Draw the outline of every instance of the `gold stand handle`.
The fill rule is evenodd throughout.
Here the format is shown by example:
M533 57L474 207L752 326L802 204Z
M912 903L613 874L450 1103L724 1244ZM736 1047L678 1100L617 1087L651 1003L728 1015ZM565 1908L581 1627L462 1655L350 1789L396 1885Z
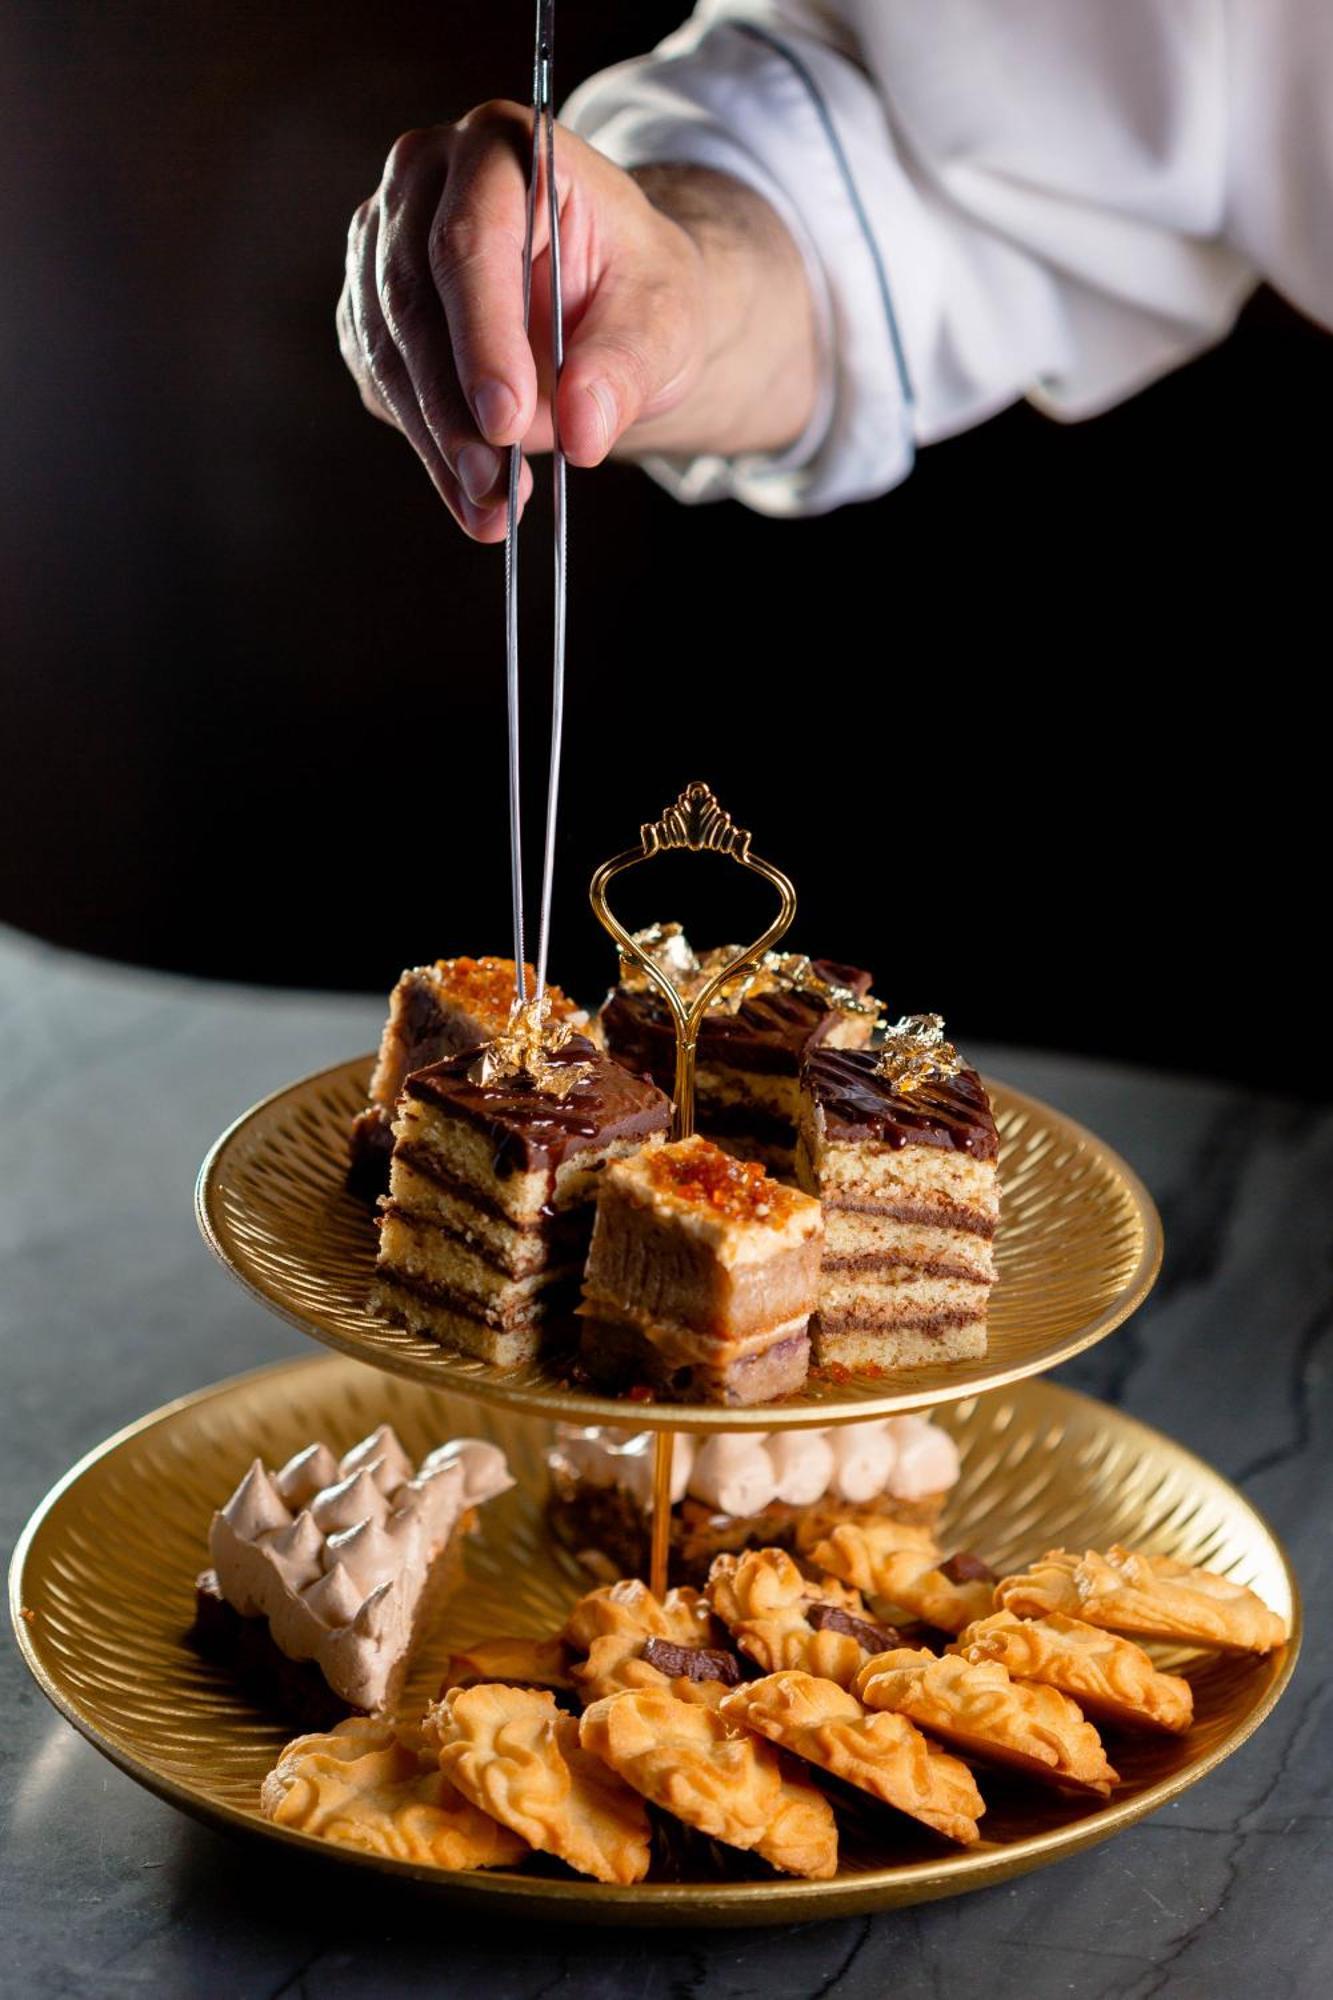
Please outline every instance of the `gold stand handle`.
M797 909L794 888L784 873L751 852L751 834L735 825L706 784L692 782L658 820L641 826L639 845L606 861L591 879L590 898L594 912L618 946L622 959L638 967L661 993L670 1010L676 1038L673 1137L690 1137L694 1128L694 1086L698 1033L709 1005L730 980L757 968L760 960L786 933ZM607 900L607 887L616 876L661 852L677 849L722 853L771 883L780 897L779 914L761 936L714 975L690 1004L614 915ZM671 1479L675 1432L661 1428L654 1440L649 1588L660 1601L667 1589L672 1504Z
M751 852L751 833L736 826L706 784L691 783L658 821L642 825L639 845L603 863L592 879L589 896L596 916L615 941L623 958L639 968L659 990L671 1011L676 1039L673 1137L684 1138L693 1133L695 1064L699 1029L709 1005L730 980L757 967L762 955L773 947L789 928L797 909L794 888L784 873ZM763 934L712 977L689 1005L677 988L611 912L605 891L614 877L661 852L674 849L722 853L773 884L782 902L778 916Z

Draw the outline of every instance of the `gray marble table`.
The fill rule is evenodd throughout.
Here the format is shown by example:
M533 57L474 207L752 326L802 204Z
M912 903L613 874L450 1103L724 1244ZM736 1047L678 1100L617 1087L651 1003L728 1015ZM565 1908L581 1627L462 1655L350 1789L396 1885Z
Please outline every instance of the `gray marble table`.
M232 1840L183 1818L110 1766L47 1706L10 1644L0 1650L0 1788L4 1817L0 1993L127 2000L130 1995L380 2000L426 1992L518 1999L800 2000L983 1991L989 2000L1168 1995L1275 2000L1333 1992L1333 1768L1328 1735L1332 1500L1333 1114L1208 1083L999 1049L980 1052L992 1070L1091 1125L1136 1164L1161 1205L1168 1243L1163 1281L1138 1319L1061 1374L1170 1432L1236 1480L1283 1534L1302 1576L1310 1623L1299 1674L1272 1718L1240 1753L1172 1806L1096 1850L1007 1886L878 1918L750 1932L616 1932L481 1921L433 1898ZM0 1316L5 1345L0 1450L0 1537L8 1550L32 1507L73 1460L121 1425L181 1392L306 1347L300 1337L251 1303L214 1265L196 1235L190 1199L196 1166L215 1133L252 1100L292 1077L371 1046L379 1014L371 1001L254 992L108 968L0 931Z

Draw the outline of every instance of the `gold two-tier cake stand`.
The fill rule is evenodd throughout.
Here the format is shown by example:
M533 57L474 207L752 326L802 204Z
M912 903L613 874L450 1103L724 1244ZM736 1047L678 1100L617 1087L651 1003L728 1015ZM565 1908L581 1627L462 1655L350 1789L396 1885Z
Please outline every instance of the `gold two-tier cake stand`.
M883 1909L990 1884L1088 1847L1177 1795L1239 1746L1275 1704L1294 1668L1301 1620L1297 1585L1281 1545L1239 1492L1173 1441L1113 1409L1036 1378L1115 1329L1148 1296L1161 1260L1161 1227L1149 1196L1129 1168L1095 1136L1038 1102L993 1081L1003 1210L986 1358L878 1378L812 1382L800 1398L749 1409L617 1401L576 1386L558 1356L503 1374L386 1323L370 1311L374 1226L344 1185L347 1129L366 1099L369 1057L305 1078L254 1107L215 1143L200 1172L196 1206L203 1235L229 1271L268 1307L340 1353L271 1367L200 1392L143 1419L76 1465L37 1509L15 1552L10 1593L21 1648L44 1692L89 1739L139 1781L194 1815L354 1867L407 1875L455 1897L583 1922L762 1924ZM1264 1660L1163 1654L1193 1685L1196 1721L1186 1737L1117 1741L1118 1785L1109 1801L1087 1803L988 1778L981 1844L948 1853L923 1829L867 1802L843 1813L839 1873L827 1883L774 1877L717 1848L671 1878L618 1888L574 1877L553 1863L459 1875L342 1848L273 1826L259 1814L259 1787L287 1735L185 1644L210 1516L257 1453L273 1465L318 1437L341 1451L386 1419L415 1456L458 1433L491 1437L505 1449L517 1486L486 1509L468 1548L466 1578L411 1673L402 1713L416 1715L435 1690L449 1652L497 1632L550 1633L590 1578L547 1528L545 1456L559 1422L626 1426L655 1433L654 1577L664 1574L671 1440L677 1432L839 1425L895 1412L929 1410L956 1438L963 1468L945 1515L944 1536L1004 1571L1055 1545L1098 1548L1119 1541L1218 1570L1252 1587L1289 1622L1289 1644ZM689 1129L695 1037L715 988L746 977L789 924L795 901L785 875L762 860L704 787L694 787L594 878L593 905L620 948L661 990L678 1028L677 1115ZM725 855L769 880L780 896L776 922L687 1006L608 908L607 885L619 874L670 846Z

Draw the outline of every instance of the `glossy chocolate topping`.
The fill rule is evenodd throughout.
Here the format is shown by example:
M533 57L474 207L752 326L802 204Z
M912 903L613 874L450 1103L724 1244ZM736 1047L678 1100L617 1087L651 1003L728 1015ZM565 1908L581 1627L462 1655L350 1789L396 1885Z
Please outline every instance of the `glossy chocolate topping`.
M585 1037L573 1036L549 1057L552 1065L587 1064L587 1072L563 1098L543 1091L524 1077L511 1077L489 1084L472 1083L469 1073L477 1061L476 1051L448 1058L411 1074L404 1085L405 1095L433 1105L485 1132L494 1147L497 1174L554 1168L566 1158L599 1142L647 1138L670 1127L671 1103L656 1086L607 1058Z
M983 1161L996 1158L999 1138L985 1089L976 1073L965 1069L953 1077L933 1079L906 1093L898 1089L879 1072L876 1049L847 1050L818 1049L808 1057L802 1071L802 1083L824 1114L826 1136L832 1140L870 1141L898 1149L908 1145L930 1145L969 1154Z
M699 1033L699 1062L714 1062L755 1073L796 1075L805 1054L825 1039L839 1013L817 994L773 987L744 1001L734 1014L721 1005L708 1010ZM665 1001L654 990L630 991L617 987L608 997L601 1014L609 1049L622 1064L667 1079L673 1074L675 1054L674 1030ZM828 984L846 987L860 998L869 992L872 976L862 969L814 959L811 970Z

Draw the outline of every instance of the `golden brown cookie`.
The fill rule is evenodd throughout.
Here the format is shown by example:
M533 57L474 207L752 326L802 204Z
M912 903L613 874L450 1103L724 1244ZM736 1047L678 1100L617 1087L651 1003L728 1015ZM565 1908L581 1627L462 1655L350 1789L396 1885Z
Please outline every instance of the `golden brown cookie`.
M302 1736L289 1743L261 1788L261 1811L276 1824L369 1853L460 1871L517 1865L530 1851L526 1841L465 1798L439 1768L437 1756L416 1751L386 1722L369 1718L350 1718L328 1733Z
M798 1671L783 1671L736 1688L721 1701L719 1713L914 1818L953 1841L970 1846L980 1837L977 1821L986 1808L967 1765L930 1742L905 1716L870 1712L854 1695L832 1682Z
M1107 1796L1117 1779L1095 1730L1074 1702L1051 1686L1015 1683L997 1661L971 1662L953 1654L939 1657L923 1651L898 1649L870 1661L856 1679L855 1692L868 1708L905 1716L917 1726L969 1756L1006 1765L1046 1781Z
M698 1592L685 1587L668 1591L660 1602L640 1580L628 1579L590 1591L575 1604L560 1636L575 1659L570 1673L585 1704L626 1688L668 1685L673 1676L643 1659L644 1644L653 1639L688 1648L708 1647L714 1630L708 1606Z
M941 1563L938 1550L928 1531L888 1519L841 1523L811 1550L811 1560L826 1573L852 1585L876 1601L890 1619L904 1613L931 1626L955 1633L993 1608L993 1575L972 1557L958 1556Z
M1140 1637L1233 1652L1263 1654L1286 1642L1287 1626L1253 1591L1220 1575L1164 1557L1140 1554L1115 1544L1103 1554L1089 1550L1081 1557L1057 1548L1024 1572L1000 1580L995 1589L995 1605L1019 1616L1043 1617L1056 1612L1095 1626Z
M837 1830L830 1804L808 1779L788 1766L774 1747L719 1713L714 1696L681 1698L664 1687L623 1691L593 1703L582 1715L579 1740L647 1799L708 1836L743 1850L753 1849L783 1873L822 1879L833 1876L837 1865Z
M750 1549L738 1556L723 1553L713 1560L707 1587L707 1599L740 1648L766 1673L792 1668L848 1686L867 1658L894 1642L897 1636L874 1622L858 1591L830 1580L816 1582L806 1578L788 1553L779 1548Z
M553 1853L580 1872L605 1882L630 1883L643 1879L649 1864L649 1823L640 1796L580 1745L576 1718L558 1709L551 1693L492 1684L454 1690L428 1712L427 1731L437 1745L440 1767L466 1797L540 1851Z
M949 1650L974 1663L993 1659L1003 1665L1014 1680L1049 1685L1075 1700L1092 1718L1121 1725L1181 1733L1189 1728L1194 1708L1189 1682L1158 1670L1146 1652L1134 1642L1057 1612L1037 1621L1022 1620L1005 1610L968 1626Z
M569 1691L573 1688L568 1651L560 1638L539 1639L523 1636L504 1636L478 1642L466 1651L453 1654L440 1688L441 1696L451 1688L486 1682L496 1682Z

